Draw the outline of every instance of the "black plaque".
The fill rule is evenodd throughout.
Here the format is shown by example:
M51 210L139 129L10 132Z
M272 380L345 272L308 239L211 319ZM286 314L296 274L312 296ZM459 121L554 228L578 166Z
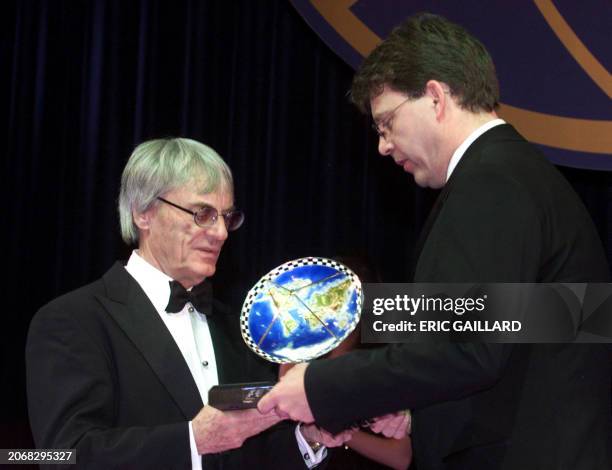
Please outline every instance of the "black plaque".
M208 397L208 404L211 406L220 410L237 410L255 408L260 398L273 388L275 382L253 382L251 383L227 384L214 386L209 390Z

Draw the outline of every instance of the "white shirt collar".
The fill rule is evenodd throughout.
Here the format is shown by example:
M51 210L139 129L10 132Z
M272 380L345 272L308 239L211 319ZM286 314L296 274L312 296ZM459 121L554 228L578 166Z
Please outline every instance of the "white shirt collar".
M125 268L139 284L158 312L165 312L170 294L170 289L169 282L173 279L153 266L139 255L137 250L134 250L131 255Z
M471 133L455 151L450 159L447 171L446 182L449 180L452 173L468 148L477 138L492 128L506 123L503 119L498 118L487 122Z

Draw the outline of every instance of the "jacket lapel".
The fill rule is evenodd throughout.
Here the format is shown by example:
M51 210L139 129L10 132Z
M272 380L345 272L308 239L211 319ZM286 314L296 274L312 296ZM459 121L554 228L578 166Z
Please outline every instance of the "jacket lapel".
M418 260L433 226L447 198L450 191L450 187L447 183L438 196L427 218L415 247L415 260ZM413 269L412 277L413 279L415 273ZM416 263L415 264L415 270L416 268Z
M142 354L147 362L188 420L193 418L203 406L198 390L190 371L178 347L168 330L144 292L133 278L129 274L120 263L116 263L103 277L108 297L99 296L99 301Z
M415 271L418 264L418 260L430 233L442 209L452 190L454 182L458 180L464 172L477 163L478 157L481 147L492 139L497 139L502 138L515 140L520 137L511 125L503 124L492 128L477 138L468 148L451 175L449 181L445 184L434 205L424 225L415 248ZM413 279L415 273L413 271Z
M212 302L213 315L208 317L208 323L214 348L218 374L219 384L242 382L245 380L246 361L245 352L246 347L240 334L240 327L236 316L232 314L227 306L217 301Z

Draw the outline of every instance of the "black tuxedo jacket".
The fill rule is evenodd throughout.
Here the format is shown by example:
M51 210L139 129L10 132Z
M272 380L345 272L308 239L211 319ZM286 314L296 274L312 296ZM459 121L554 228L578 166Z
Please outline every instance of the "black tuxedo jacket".
M610 470L609 432L611 359L608 345L570 345L566 344L526 345L465 343L443 344L412 343L391 345L380 350L360 351L329 361L316 361L307 369L305 381L308 400L318 423L334 432L353 421L407 408L413 410L413 445L418 470L463 469ZM607 282L609 274L602 246L585 208L561 174L509 125L502 125L485 132L467 150L441 194L424 228L414 282Z
M26 350L28 403L31 427L38 448L77 448L77 465L84 468L177 469L191 468L188 422L199 412L203 405L195 383L178 347L144 292L121 264L117 263L98 281L54 300L39 311L31 323ZM229 383L275 379L277 373L249 352L240 337L238 318L217 302L212 302L213 315L208 316L220 383ZM306 468L297 446L292 425L281 424L246 441L241 449L203 457L204 469L278 468Z

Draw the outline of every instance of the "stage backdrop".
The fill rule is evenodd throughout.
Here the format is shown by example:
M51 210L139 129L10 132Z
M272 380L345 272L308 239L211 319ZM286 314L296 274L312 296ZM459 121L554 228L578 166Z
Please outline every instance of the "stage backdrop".
M358 67L362 60L400 20L412 13L424 11L441 14L463 25L481 40L492 54L500 78L502 102L499 115L512 123L526 138L542 146L550 159L557 164L581 168L612 170L612 76L609 71L612 67L612 3L608 0L590 0L578 2L572 0L528 0L485 2L481 0L414 0L410 1L386 0L291 0L307 22L332 49L354 68Z
M346 98L354 71L319 39L288 0L15 0L4 3L0 23L0 140L2 148L2 201L3 243L2 326L0 330L0 448L30 447L25 401L24 346L29 320L42 305L63 293L98 278L117 259L125 259L130 251L119 238L116 202L121 171L135 145L149 138L180 135L203 141L217 150L234 170L237 203L247 214L246 223L226 243L213 281L218 292L238 301L261 275L285 260L310 255L367 254L386 282L408 282L413 260L413 248L435 193L421 189L389 159L377 156L377 139L368 122ZM610 253L612 172L562 168L583 199ZM581 99L581 92L568 88L559 101ZM495 21L480 14L482 23ZM545 91L549 83L536 88Z

